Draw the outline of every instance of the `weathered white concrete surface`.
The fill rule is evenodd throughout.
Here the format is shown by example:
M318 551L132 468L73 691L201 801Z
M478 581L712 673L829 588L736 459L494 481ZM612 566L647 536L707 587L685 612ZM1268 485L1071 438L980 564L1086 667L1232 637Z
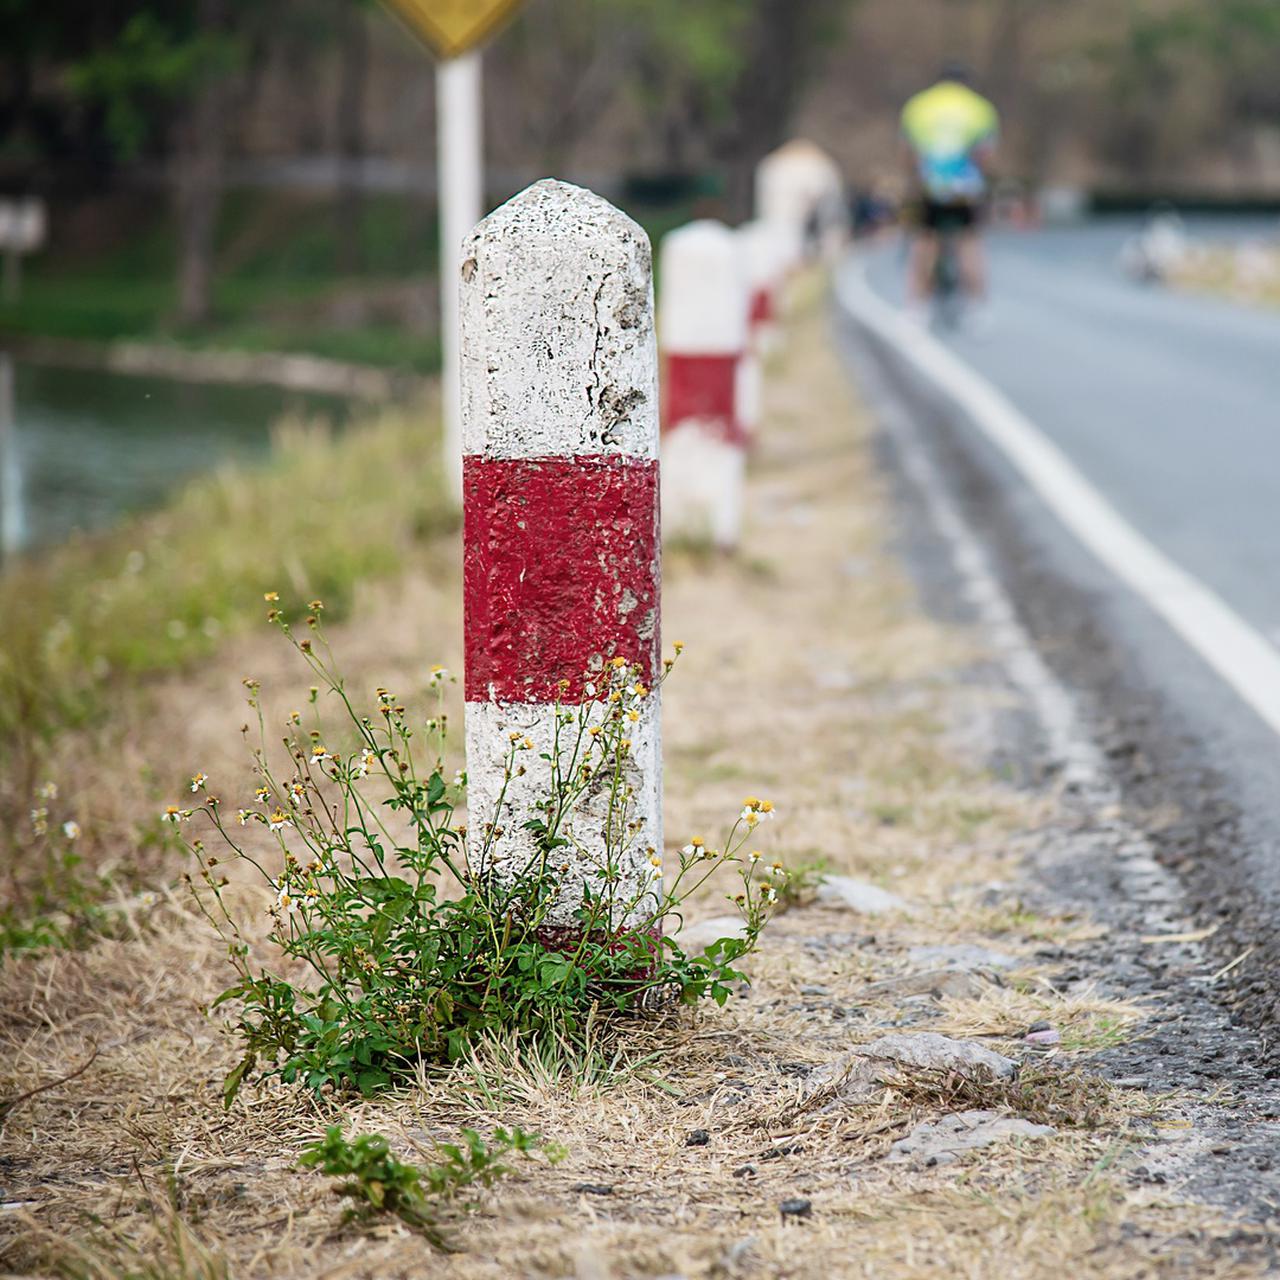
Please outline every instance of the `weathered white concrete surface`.
M549 925L573 929L585 885L602 894L608 849L613 848L619 879L613 890L610 929L642 924L655 911L662 873L650 862L651 850L662 850L660 696L656 691L645 700L640 720L629 727L631 749L622 767L623 783L634 791L634 800L624 809L604 778L581 799L563 830L572 840L571 847L557 850L551 860L552 873L561 878L556 904L548 918ZM538 853L534 838L522 828L548 794L549 764L537 757L550 752L556 740L555 708L549 704L466 703L469 823L473 851L484 844L483 824L496 822L503 834L492 842L484 862L501 884L509 885L528 868L537 865ZM523 776L503 777L512 732L532 740L534 748L515 752L515 766L526 770ZM561 727L560 754L563 769L570 765L576 735ZM592 723L601 722L603 710L593 708ZM639 822L638 831L626 833L626 823Z
M644 230L593 192L548 179L526 189L484 219L463 245L461 304L464 454L514 458L544 455L618 454L657 457L658 386L654 338L651 248Z
M471 855L504 887L536 871L553 877L557 892L545 924L574 934L587 887L609 906L594 924L612 931L649 924L657 907L661 873L652 861L662 848L658 603L658 392L650 249L646 235L635 223L589 190L542 180L483 220L466 242L461 271L467 681L466 730ZM571 843L544 856L527 822L546 815L543 803L552 795L551 755L567 775L587 757L579 717L598 725L611 710L607 673L582 681L614 654L638 665L651 692L623 705L638 717L626 723L629 748L619 756L621 781L614 785L612 765L577 800L557 830ZM584 706L566 706L557 715L555 684L561 677Z

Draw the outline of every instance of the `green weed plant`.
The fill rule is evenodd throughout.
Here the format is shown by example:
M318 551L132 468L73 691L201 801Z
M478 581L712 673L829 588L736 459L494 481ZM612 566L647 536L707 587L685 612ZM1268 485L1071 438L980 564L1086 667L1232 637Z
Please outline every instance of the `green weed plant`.
M337 1194L354 1202L347 1212L348 1221L364 1221L384 1215L394 1216L444 1250L450 1247L438 1224L440 1207L466 1188L491 1186L514 1171L507 1159L514 1154L529 1157L540 1151L553 1164L563 1157L564 1150L518 1128L497 1128L487 1141L474 1130L463 1129L460 1143L437 1143L434 1162L422 1166L398 1160L383 1135L367 1134L348 1139L339 1124L327 1129L324 1139L305 1149L299 1164L304 1168L314 1168L326 1175L346 1179L336 1188Z
M299 639L269 593L270 619L311 669L313 707L324 697L336 699L351 750L331 750L338 727L305 729L299 712L286 722L284 770L272 762L257 681L246 680L260 735L253 757L259 784L252 800L231 814L197 773L190 784L201 800L194 808L170 807L165 816L185 834L194 816L211 823L220 857L193 838L195 898L226 945L237 978L213 1004L232 1007L245 1054L225 1082L227 1105L250 1073L260 1072L318 1090L355 1089L367 1095L410 1078L419 1064L458 1061L472 1045L496 1034L547 1035L585 1042L602 1022L707 999L723 1005L782 894L786 871L745 846L774 807L750 797L717 850L696 837L680 850L665 882L660 851L647 848L628 774L629 734L645 699L655 696L636 667L617 655L591 673L586 702L555 704L555 741L540 744L513 732L504 757L506 782L535 770L542 798L523 819L535 853L516 874L493 875L490 856L501 828L474 814L469 827L454 820L467 780L447 770L448 720L442 703L449 673L433 669L434 713L418 719L386 688L368 714L356 708L324 639L316 600ZM719 939L693 957L663 932L692 893L723 867L736 877L742 936ZM604 858L593 868L572 929L553 926L553 907L574 874L573 813L607 796ZM247 870L271 892L267 943L251 943L229 900L226 862ZM243 828L265 829L269 854L241 834ZM627 890L644 862L643 888Z

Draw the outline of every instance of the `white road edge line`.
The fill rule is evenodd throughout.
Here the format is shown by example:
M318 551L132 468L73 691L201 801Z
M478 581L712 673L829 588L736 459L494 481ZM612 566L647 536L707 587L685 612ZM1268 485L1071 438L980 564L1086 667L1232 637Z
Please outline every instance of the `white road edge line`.
M1008 680L1021 694L1043 733L1050 760L1057 768L1057 779L1066 791L1085 802L1093 819L1078 833L1090 844L1101 829L1121 837L1115 847L1116 865L1128 902L1148 902L1143 914L1149 931L1172 935L1185 930L1190 913L1182 886L1175 875L1156 861L1150 839L1126 819L1120 809L1121 793L1104 757L1078 715L1074 698L1047 664L1017 614L978 537L956 507L915 423L867 351L855 350L850 353L862 391L872 411L892 437L904 475L915 488L936 531L947 546L961 589L1004 667ZM1204 951L1195 943L1186 945L1196 963L1204 963Z
M902 470L921 497L933 526L946 544L964 598L969 602L1002 662L1008 679L1022 693L1044 732L1049 755L1066 787L1090 792L1097 804L1115 803L1119 796L1100 752L1080 721L1074 699L1048 666L1022 622L978 537L957 509L903 401L890 388L870 354L860 349L851 352L863 398L893 438Z
M961 406L977 428L1005 455L1060 521L1100 562L1150 606L1210 666L1275 733L1280 734L1280 652L1205 585L1178 566L1128 523L1051 441L1001 393L924 330L910 322L871 291L862 262L848 258L835 275L837 299L848 312L890 344Z

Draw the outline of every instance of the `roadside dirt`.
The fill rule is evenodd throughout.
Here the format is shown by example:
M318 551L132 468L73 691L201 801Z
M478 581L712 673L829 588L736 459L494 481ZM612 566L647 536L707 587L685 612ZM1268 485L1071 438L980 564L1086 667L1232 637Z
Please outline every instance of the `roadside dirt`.
M649 1277L1037 1277L1262 1276L1278 1261L1269 1150L1280 1108L1212 998L1213 982L1178 900L1114 798L1061 783L1029 702L958 587L927 509L900 476L894 445L850 392L819 304L801 302L769 382L767 425L753 460L747 543L734 561L676 551L666 566L664 636L688 647L665 694L667 843L717 835L751 794L772 799L780 815L760 843L765 855L848 879L779 916L750 966L753 981L723 1008L652 1024L621 1057L566 1066L498 1045L392 1099L342 1105L279 1086L252 1085L224 1115L218 1089L236 1048L198 1008L227 982L220 950L177 892L132 908L136 937L9 963L0 975L0 1099L90 1064L79 1076L15 1106L0 1139L0 1266L21 1274L219 1276ZM299 1150L336 1119L387 1135L400 1155L418 1159L462 1128L518 1124L568 1148L558 1166L535 1163L445 1217L458 1253L445 1257L395 1222L363 1232L346 1226L322 1179L296 1169ZM249 782L240 762L241 676L256 675L281 716L307 684L271 641L244 645L191 679L149 691L121 766L121 790L153 804L139 777L209 772L229 802ZM458 667L458 589L452 555L431 576L372 592L332 640L353 685L420 691L430 661ZM1012 1082L969 1071L950 1049L935 1069L900 1061L843 1090L833 1064L887 1036L905 1035L922 1052L932 1033L1004 1055L1021 1067ZM968 1138L1012 1119L1036 1126L966 1152L922 1126L955 1115ZM688 913L691 926L727 911L715 887ZM893 1146L914 1132L916 1154Z

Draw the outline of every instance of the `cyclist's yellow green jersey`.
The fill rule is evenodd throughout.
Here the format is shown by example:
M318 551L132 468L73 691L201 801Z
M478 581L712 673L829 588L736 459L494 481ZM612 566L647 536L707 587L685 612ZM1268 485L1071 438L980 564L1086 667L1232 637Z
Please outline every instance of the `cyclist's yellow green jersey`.
M982 147L994 144L998 131L998 114L991 102L957 81L943 81L909 99L902 113L903 133L918 157L920 178L928 198L943 203L956 203L977 200L985 190L985 177L973 154Z

